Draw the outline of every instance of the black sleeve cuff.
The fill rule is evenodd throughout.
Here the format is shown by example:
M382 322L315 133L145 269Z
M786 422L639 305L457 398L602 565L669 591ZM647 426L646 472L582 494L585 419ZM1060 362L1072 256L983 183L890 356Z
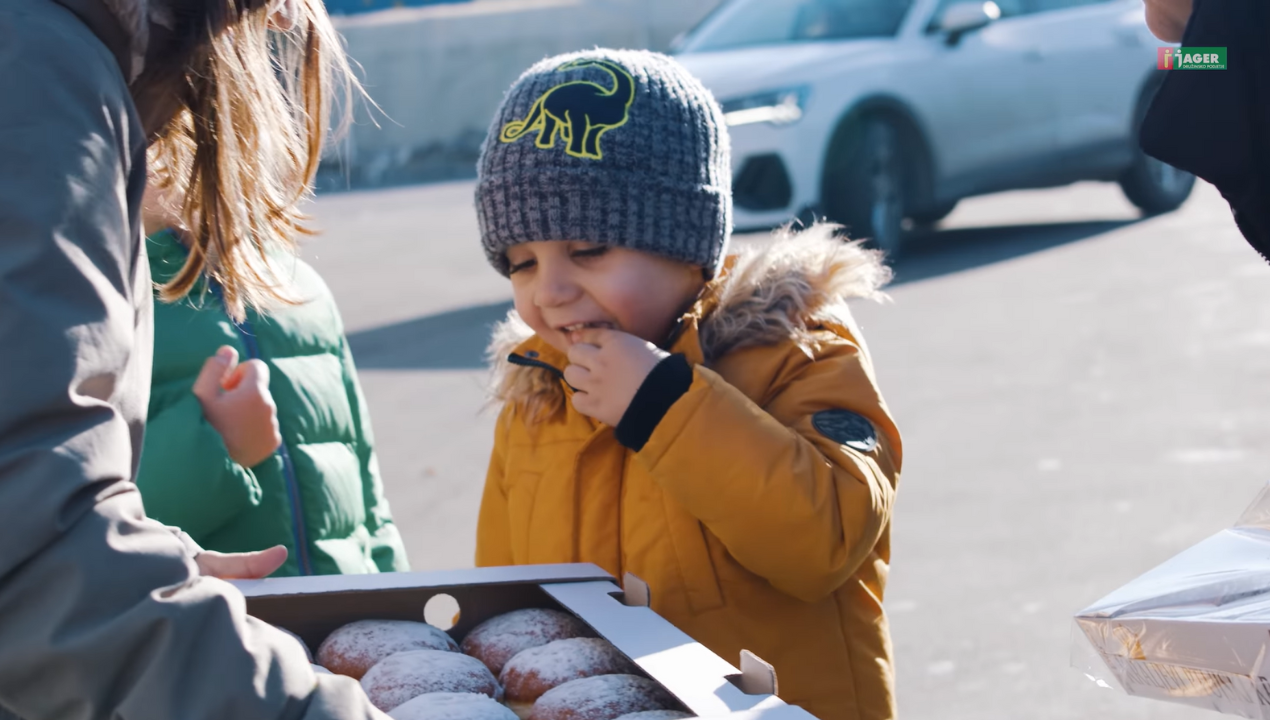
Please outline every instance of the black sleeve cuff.
M616 439L624 446L637 452L641 450L673 404L688 391L693 379L693 369L683 354L675 354L664 359L657 364L639 388L615 430Z

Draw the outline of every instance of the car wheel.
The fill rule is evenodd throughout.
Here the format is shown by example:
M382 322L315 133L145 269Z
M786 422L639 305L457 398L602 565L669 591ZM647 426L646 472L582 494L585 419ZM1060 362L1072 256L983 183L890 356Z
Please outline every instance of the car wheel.
M1138 140L1138 132L1153 98L1159 87L1157 82L1143 96L1135 116L1135 131L1132 139L1134 158L1133 163L1118 180L1123 192L1130 202L1149 215L1161 214L1177 209L1189 196L1194 186L1195 178L1192 174L1185 172L1143 153Z
M1133 165L1120 179L1121 188L1127 198L1147 215L1162 214L1176 209L1189 197L1195 182L1194 176L1147 155L1139 149L1136 149L1137 157Z
M851 237L865 238L870 244L893 258L899 255L903 241L903 221L905 214L905 170L899 132L893 124L881 118L867 118L860 122L843 147L829 158L826 188L826 203L831 219L846 226Z
M923 212L915 212L910 217L917 226L930 226L944 219L954 211L960 201L953 200L934 207Z

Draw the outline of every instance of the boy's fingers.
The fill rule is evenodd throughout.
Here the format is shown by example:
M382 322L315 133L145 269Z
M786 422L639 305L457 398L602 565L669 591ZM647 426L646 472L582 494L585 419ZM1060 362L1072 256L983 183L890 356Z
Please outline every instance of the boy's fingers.
M279 568L286 560L288 552L285 546L280 545L262 551L243 553L222 553L211 551L205 551L194 558L202 575L223 579L255 579L267 577Z
M598 346L587 343L581 343L570 346L566 356L570 363L580 365L584 367L593 367L595 359L599 354L600 350Z
M193 393L201 399L207 400L215 397L237 365L237 352L232 346L222 346L215 354L206 360L193 386Z
M581 392L585 392L590 388L592 377L591 371L580 365L574 364L570 364L563 370L563 376L566 383Z
M579 390L572 395L571 401L575 410L582 414L593 418L598 419L600 398L590 393Z
M593 345L597 347L603 347L606 340L610 340L612 334L621 332L605 328L584 328L575 331L571 334L571 338L575 344L586 344Z

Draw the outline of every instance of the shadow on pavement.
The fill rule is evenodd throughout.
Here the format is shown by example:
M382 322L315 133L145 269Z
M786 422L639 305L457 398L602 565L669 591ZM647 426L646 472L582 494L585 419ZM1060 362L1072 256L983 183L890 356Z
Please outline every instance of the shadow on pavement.
M406 369L415 370L477 369L485 368L484 354L493 325L504 318L513 305L510 301L465 308L348 334L348 339L358 368L382 370Z
M937 231L908 239L903 254L895 265L895 284L918 281L963 271L1008 260L1097 236L1134 224L1140 220L1095 221L953 229Z
M467 370L485 368L484 354L493 325L505 317L513 303L503 302L470 307L352 333L348 337L358 368L380 370ZM1138 221L1092 221L1053 224L951 229L911 238L904 254L896 265L896 284L923 280L1000 262L1100 235L1133 224Z

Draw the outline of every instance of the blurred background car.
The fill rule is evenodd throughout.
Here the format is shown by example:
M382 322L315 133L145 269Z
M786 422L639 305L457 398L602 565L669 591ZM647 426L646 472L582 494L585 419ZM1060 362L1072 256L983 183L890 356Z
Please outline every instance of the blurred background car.
M939 222L964 198L1013 189L1055 187L1085 180L1117 181L1130 201L1148 215L1175 210L1190 194L1195 178L1141 153L1136 131L1164 74L1156 69L1157 41L1149 34L1139 0L728 0L672 46L679 59L712 90L723 106L732 135L736 224L739 230L764 228L824 215L893 255L899 253L906 231Z

